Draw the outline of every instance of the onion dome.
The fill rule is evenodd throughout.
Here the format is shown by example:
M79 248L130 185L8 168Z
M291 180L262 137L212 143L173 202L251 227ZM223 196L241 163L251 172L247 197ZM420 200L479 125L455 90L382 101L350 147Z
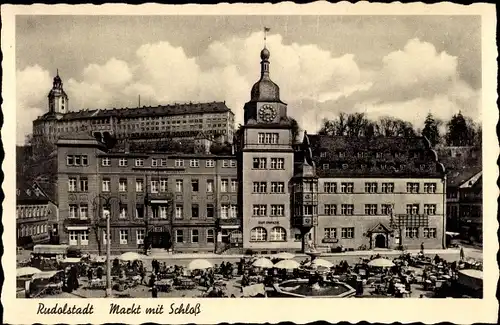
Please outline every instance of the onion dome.
M280 102L280 94L279 86L272 81L269 76L269 60L270 54L269 49L265 48L260 52L261 64L261 75L260 80L253 85L251 92L251 101L261 101Z

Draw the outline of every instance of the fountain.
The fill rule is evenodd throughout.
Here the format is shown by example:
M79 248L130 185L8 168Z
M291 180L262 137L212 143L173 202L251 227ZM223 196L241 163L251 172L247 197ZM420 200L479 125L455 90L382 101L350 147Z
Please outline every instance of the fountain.
M307 298L311 297L320 298L343 298L353 296L356 292L356 290L346 283L333 281L325 281L322 283L317 282L310 284L308 279L294 279L292 280L288 280L278 284L274 284L275 293L277 297L284 297Z

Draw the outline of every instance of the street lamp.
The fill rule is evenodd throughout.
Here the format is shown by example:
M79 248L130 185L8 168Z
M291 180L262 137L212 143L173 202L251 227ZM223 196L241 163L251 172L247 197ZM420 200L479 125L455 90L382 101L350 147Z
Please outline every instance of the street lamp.
M104 201L104 206L109 206L109 212L106 216L106 261L107 266L106 279L106 297L112 297L111 272L111 259L110 261L111 253L110 227L111 211L112 211L110 203L113 198L121 202L120 198L113 196L105 196L100 194L95 197ZM99 209L102 207L99 205Z

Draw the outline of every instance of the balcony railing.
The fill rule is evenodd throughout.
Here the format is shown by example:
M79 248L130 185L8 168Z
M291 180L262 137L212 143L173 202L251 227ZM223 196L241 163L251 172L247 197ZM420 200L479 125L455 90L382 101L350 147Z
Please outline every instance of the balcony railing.
M217 218L216 220L216 224L218 227L225 226L230 226L239 225L240 223L238 218Z
M91 223L91 220L88 218L67 218L63 220L63 225L87 225Z

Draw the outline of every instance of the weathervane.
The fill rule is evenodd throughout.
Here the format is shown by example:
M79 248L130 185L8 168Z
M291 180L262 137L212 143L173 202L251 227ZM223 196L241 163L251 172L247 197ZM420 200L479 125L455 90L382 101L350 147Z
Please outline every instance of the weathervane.
M268 27L264 27L264 47L266 47L267 38L267 34L270 30L270 28Z

